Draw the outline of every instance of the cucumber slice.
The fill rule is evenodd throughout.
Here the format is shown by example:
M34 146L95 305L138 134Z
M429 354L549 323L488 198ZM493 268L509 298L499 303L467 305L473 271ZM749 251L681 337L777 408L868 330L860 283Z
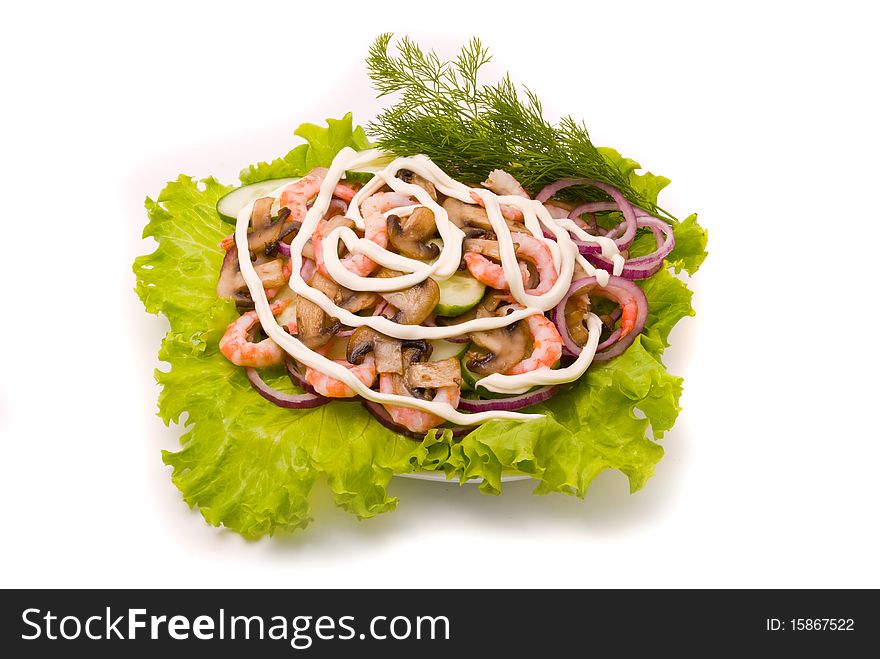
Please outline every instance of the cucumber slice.
M447 280L439 282L440 295L438 303L433 312L439 316L452 317L463 314L478 304L484 295L486 285L474 279L468 272L456 272ZM443 241L437 238L432 238L426 243L430 245L437 245L442 251ZM436 259L429 262L434 263Z
M468 343L456 343L440 339L427 341L433 346L429 361L442 361L451 357L460 358L464 354L468 347Z
M460 315L471 309L481 301L484 295L486 286L467 273L457 272L445 280L439 282L440 295L438 303L435 308L434 313L439 316L452 317Z
M218 213L223 221L235 224L239 213L247 204L267 195L278 188L298 180L300 178L282 178L280 179L270 179L249 185L237 188L219 199L216 206Z

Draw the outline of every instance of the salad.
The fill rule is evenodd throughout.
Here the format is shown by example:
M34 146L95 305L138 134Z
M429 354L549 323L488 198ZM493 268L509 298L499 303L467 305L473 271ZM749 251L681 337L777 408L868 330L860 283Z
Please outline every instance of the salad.
M479 85L476 74L489 55L476 39L449 63L403 38L396 57L389 53L391 35L382 35L371 48L367 68L380 95L399 93L400 99L367 126L371 138L347 116L322 128L306 123L295 132L307 141L279 160L247 167L237 188L181 176L147 205L150 221L144 233L158 239L156 252L136 259L137 289L148 311L164 313L171 325L159 355L172 369L158 372L160 414L167 423L188 415L180 452L163 454L186 501L211 522L253 537L305 526L309 521L308 494L322 476L339 505L362 518L393 509L397 502L386 490L393 474L435 470L462 481L480 477L483 492L500 493L502 475L516 472L536 478L538 493L556 491L584 496L591 480L607 467L626 473L633 491L642 487L663 453L657 442L676 420L682 381L666 372L660 358L673 324L692 312L688 287L675 273L694 273L705 257L706 234L693 215L681 222L657 206L657 194L668 182L611 150L594 147L584 126L566 117L558 127L544 121L539 101L529 91L523 101L508 76L495 85Z

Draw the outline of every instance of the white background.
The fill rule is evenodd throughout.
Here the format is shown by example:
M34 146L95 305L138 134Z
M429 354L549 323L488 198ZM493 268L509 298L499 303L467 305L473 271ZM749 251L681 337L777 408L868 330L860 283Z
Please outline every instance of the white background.
M144 3L137 9L125 3L17 3L5 9L0 44L3 208L0 392L1 503L0 586L188 586L321 587L362 586L756 586L880 587L877 298L878 184L877 22L864 3L735 3L722 10L707 2L660 8L668 3L497 3ZM661 202L680 216L696 210L710 233L710 257L693 281L698 316L680 323L667 356L671 370L687 378L680 421L663 442L667 453L646 489L631 497L621 474L607 472L597 479L585 501L560 496L533 497L530 483L511 483L501 498L480 495L476 488L394 479L399 510L364 523L334 508L324 487L315 487L313 526L291 536L253 543L209 526L183 504L159 452L176 446L179 428L166 429L154 414L158 390L151 376L165 320L146 315L133 292L132 259L154 248L139 237L146 219L142 202L180 172L233 182L240 167L289 151L295 125L354 110L363 123L377 110L362 61L373 38L384 30L409 33L448 56L473 33L495 52L495 74L508 69L543 98L550 118L568 112L587 121L596 144L610 145L674 180Z

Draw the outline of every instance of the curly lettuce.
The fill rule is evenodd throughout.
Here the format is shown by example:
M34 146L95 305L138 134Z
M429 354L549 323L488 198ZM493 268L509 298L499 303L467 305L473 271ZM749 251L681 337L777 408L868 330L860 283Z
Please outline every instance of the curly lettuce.
M387 430L356 403L335 402L311 410L286 410L269 403L252 390L241 369L232 365L218 352L218 340L236 315L234 303L216 298L215 285L223 255L217 243L232 230L215 212L216 201L231 189L212 178L198 180L182 175L145 203L149 220L143 234L159 243L154 252L135 259L136 291L148 312L164 314L171 325L158 354L171 368L154 373L161 388L157 413L166 424L186 422L179 451L162 453L164 462L172 468L172 479L189 505L197 508L210 524L227 527L250 539L305 527L310 521L309 493L318 481L325 482L338 506L362 519L395 509L398 500L388 492L393 475L420 470L444 472L449 479L483 478L480 488L486 493L500 494L502 473L526 473L536 480L536 493L560 492L584 497L593 479L607 468L626 474L633 492L644 486L664 452L658 441L674 425L683 380L668 373L660 360L671 329L681 318L694 314L686 285L666 269L642 284L651 309L644 332L620 358L593 366L581 380L536 409L547 416L524 424L498 420L482 425L461 440L453 440L450 432L431 431L419 442ZM306 123L294 132L306 141L279 159L246 167L240 175L242 185L277 177L301 176L316 166L327 166L341 147L367 148L368 140L349 113L339 120L328 119L326 128ZM706 235L693 216L675 226L677 244L668 265L694 273L705 256ZM602 154L629 177L635 189L654 199L668 179L635 172L639 165L607 149Z

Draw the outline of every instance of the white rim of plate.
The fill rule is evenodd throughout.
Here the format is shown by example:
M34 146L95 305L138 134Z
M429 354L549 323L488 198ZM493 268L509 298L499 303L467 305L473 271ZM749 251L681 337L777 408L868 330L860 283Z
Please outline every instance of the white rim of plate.
M419 480L454 483L459 482L456 480L447 480L445 472L411 472L407 473L394 474L395 476ZM501 476L501 482L510 482L526 480L532 477L526 474L509 474ZM484 479L481 477L475 477L464 482L476 484L482 483Z

